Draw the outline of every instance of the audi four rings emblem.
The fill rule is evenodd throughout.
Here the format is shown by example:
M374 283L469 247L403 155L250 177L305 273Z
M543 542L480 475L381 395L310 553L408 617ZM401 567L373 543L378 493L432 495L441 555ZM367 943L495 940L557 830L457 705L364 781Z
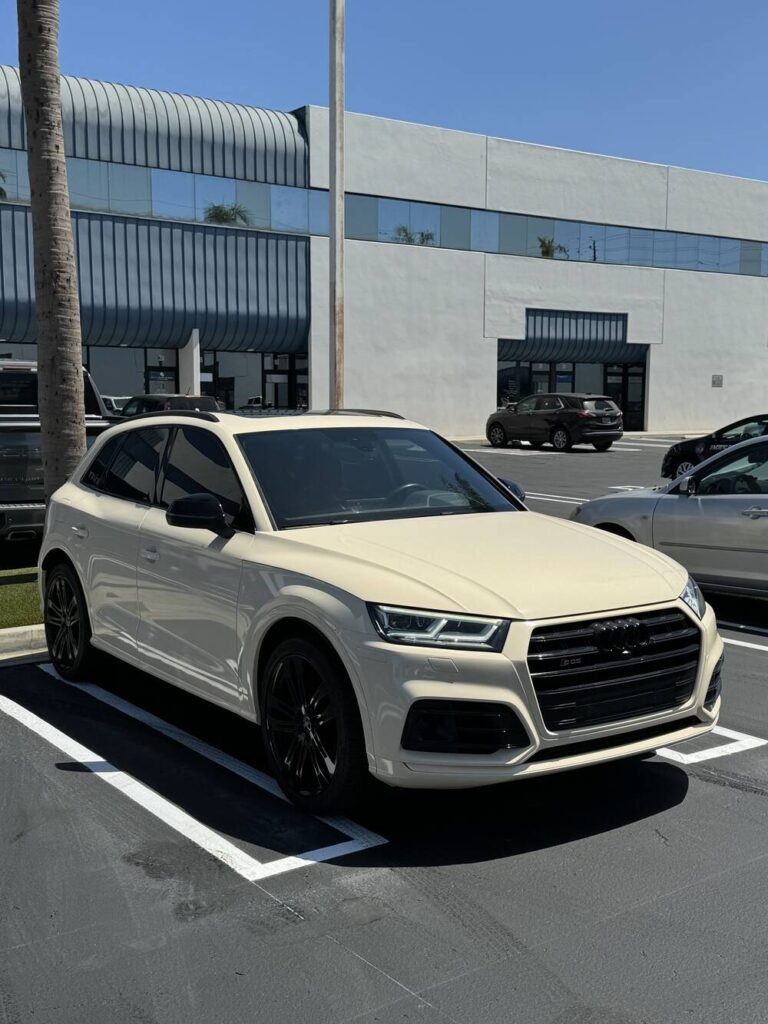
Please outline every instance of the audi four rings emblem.
M646 624L636 618L627 618L605 622L595 623L592 630L594 643L602 653L606 654L626 656L637 653L647 647L651 641L650 633Z

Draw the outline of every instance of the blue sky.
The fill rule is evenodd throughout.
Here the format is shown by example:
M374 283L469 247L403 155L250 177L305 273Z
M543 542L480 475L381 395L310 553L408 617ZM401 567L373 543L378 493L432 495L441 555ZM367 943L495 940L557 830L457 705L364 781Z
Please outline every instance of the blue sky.
M763 0L645 0L641 3L618 0L472 0L348 0L347 109L552 145L768 179L765 54L768 35L768 4ZM62 66L63 72L285 109L327 101L327 0L143 0L62 0ZM0 63L17 63L14 1L0 0Z

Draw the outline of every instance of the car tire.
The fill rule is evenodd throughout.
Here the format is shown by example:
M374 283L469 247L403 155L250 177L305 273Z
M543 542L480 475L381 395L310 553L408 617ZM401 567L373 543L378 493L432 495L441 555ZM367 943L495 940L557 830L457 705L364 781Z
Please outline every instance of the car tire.
M364 739L358 704L348 677L341 664L318 643L298 637L281 642L270 655L264 670L261 698L261 723L268 766L286 796L298 807L315 814L337 813L351 809L362 797L368 776Z
M91 629L86 601L80 583L74 570L68 562L59 562L46 572L44 600L44 624L46 640L52 664L60 676L71 681L86 680L92 675L96 653L91 644Z
M565 427L559 426L553 429L550 438L550 442L556 451L562 452L570 450L573 443L568 431Z
M687 458L683 458L676 461L673 467L673 478L677 479L693 471L696 464Z
M492 446L500 448L506 446L508 442L506 431L500 423L495 422L489 427L487 435L489 441Z
M608 450L612 447L613 441L596 441L592 443L595 450L599 452L603 452Z

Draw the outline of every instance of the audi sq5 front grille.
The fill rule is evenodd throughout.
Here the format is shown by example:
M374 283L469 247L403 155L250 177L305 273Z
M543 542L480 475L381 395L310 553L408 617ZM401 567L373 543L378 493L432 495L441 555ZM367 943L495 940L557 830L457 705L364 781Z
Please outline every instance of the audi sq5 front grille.
M551 731L561 731L618 721L682 707L690 698L695 684L700 656L701 633L691 619L680 610L668 610L539 627L532 633L527 662L545 725Z

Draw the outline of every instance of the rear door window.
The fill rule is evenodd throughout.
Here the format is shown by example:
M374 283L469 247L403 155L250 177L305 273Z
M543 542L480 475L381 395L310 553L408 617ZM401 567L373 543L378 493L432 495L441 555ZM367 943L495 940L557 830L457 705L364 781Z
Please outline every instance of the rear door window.
M100 489L113 496L145 504L152 504L155 500L159 464L169 433L169 428L159 427L144 427L121 434L122 442L103 476Z

